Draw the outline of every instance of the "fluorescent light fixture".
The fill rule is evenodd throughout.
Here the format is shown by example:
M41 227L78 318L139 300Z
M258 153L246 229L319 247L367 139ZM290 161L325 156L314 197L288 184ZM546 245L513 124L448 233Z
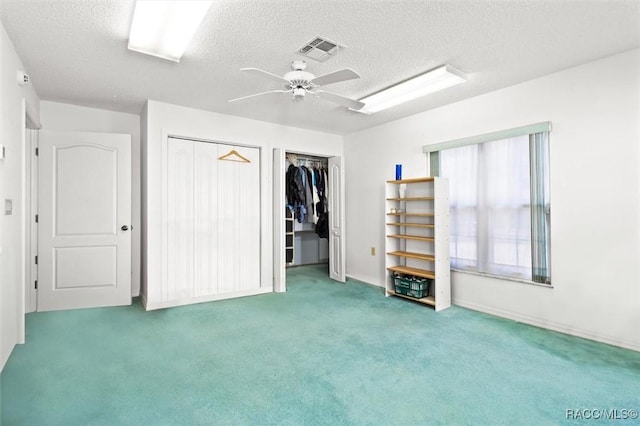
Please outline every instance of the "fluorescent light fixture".
M366 97L359 100L366 105L361 109L356 111L368 114L375 113L412 100L456 85L466 81L466 76L461 72L450 65L444 65L435 69Z
M171 1L137 0L129 38L128 49L177 62L179 62L192 38L211 5L212 1Z

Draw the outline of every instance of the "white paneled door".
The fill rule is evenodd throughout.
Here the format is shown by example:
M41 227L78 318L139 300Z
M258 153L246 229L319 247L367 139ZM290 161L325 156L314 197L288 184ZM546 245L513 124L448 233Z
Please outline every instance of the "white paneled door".
M130 135L69 132L40 131L38 195L39 199L38 258L38 293L37 310L42 311L105 306L126 305L131 303L131 150Z
M346 279L345 266L345 241L343 233L345 219L344 193L344 175L342 161L342 157L331 157L329 160L328 185L329 233L329 260L330 278L344 283Z

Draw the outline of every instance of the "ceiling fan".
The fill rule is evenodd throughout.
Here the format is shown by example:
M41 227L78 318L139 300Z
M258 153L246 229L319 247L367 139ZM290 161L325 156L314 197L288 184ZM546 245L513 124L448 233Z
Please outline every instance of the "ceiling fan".
M361 77L354 71L347 68L317 77L309 72L304 71L307 65L305 61L297 60L291 63L292 71L288 72L282 77L272 73L256 68L242 68L241 71L268 78L278 82L284 84L284 90L273 90L246 96L230 100L228 102L235 102L259 96L275 93L281 94L286 93L291 93L294 100L299 101L303 99L307 93L328 101L336 103L355 110L361 109L365 104L359 101L330 92L318 89L318 87L330 84L358 78Z

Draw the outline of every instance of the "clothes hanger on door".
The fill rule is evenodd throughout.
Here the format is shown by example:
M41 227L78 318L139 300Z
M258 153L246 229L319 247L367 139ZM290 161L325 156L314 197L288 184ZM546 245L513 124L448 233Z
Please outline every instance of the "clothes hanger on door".
M230 152L220 157L219 156L219 160L230 161L241 162L250 163L251 161L237 152L234 148Z

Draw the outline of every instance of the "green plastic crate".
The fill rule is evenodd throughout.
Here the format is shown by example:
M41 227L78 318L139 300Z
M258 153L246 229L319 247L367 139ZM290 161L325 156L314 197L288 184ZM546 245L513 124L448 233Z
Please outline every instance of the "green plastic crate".
M393 275L395 292L410 297L420 299L429 296L429 289L433 280L426 278L419 277L411 275L393 273L395 274Z

